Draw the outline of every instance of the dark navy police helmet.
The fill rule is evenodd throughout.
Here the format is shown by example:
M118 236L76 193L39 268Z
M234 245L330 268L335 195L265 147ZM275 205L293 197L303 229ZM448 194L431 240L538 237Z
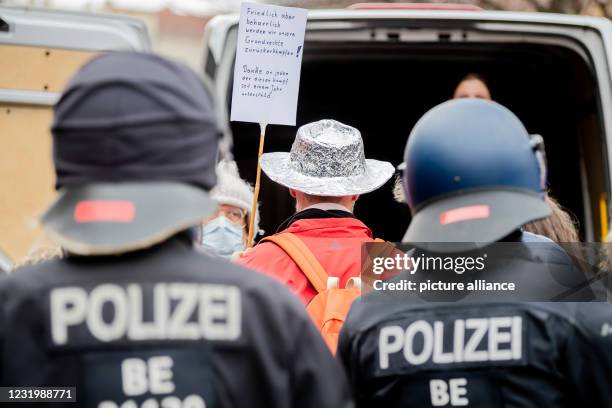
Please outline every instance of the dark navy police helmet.
M542 155L535 152L528 133L520 121L511 111L497 103L478 99L462 99L445 102L428 111L417 123L410 134L404 156L405 167L403 177L403 186L413 218L405 237L406 242L467 242L490 243L501 239L528 222L548 216L551 212L544 200L546 177Z
M54 159L59 197L43 217L42 224L49 235L70 253L81 255L99 255L116 254L147 248L195 225L215 212L217 204L207 193L216 183L215 167L217 159L219 132L213 108L213 99L194 71L184 66L154 55L134 52L111 52L95 57L77 71L69 82L54 109L53 140Z

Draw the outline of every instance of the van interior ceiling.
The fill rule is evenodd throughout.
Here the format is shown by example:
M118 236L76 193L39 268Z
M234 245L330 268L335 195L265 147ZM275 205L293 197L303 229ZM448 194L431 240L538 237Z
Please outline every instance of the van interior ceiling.
M542 135L545 139L549 172L548 178L551 194L579 220L581 236L591 241L600 238L599 201L605 181L600 178L606 165L602 155L605 145L602 137L598 97L590 65L581 55L565 46L519 42L476 43L447 41L420 43L392 41L388 42L307 41L304 52L298 107L297 126L324 118L332 118L358 128L364 139L366 157L400 163L407 138L418 118L430 108L450 98L457 82L468 73L478 73L487 79L493 98L516 113L530 132ZM375 192L364 195L356 205L355 214L373 229L375 236L392 241L400 241L410 220L409 210L392 199L393 180ZM275 184L263 174L260 196L263 229L272 234L281 221L294 212L294 203L284 188ZM244 177L254 183L259 130L257 125L233 122L234 154ZM286 126L268 126L265 151L289 151L297 128Z

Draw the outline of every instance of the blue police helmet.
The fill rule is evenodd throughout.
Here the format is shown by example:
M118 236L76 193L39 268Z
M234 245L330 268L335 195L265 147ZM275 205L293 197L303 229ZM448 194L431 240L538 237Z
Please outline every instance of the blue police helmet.
M404 239L413 242L477 242L485 244L499 240L526 223L550 215L550 209L544 201L545 183L545 166L532 147L529 135L522 123L512 112L498 103L477 99L462 99L445 102L428 111L417 123L410 134L404 155L403 187L413 218Z
M216 183L215 171L219 133L213 109L213 100L194 72L186 67L155 55L132 52L114 52L99 55L80 68L71 79L54 109L53 146L57 185L60 192L56 201L43 216L42 225L50 236L70 253L81 255L98 255L119 254L151 247L188 228L197 225L216 211L217 204L207 193Z

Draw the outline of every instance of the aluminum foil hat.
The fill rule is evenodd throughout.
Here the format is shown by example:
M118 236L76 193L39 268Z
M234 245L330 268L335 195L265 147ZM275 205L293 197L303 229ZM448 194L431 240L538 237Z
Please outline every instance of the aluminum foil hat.
M270 179L286 187L312 195L325 196L343 196L368 193L382 186L394 173L394 168L391 163L365 158L362 137L358 130L334 120L322 120L307 124L299 128L290 153L278 152L263 154L260 160L261 168Z

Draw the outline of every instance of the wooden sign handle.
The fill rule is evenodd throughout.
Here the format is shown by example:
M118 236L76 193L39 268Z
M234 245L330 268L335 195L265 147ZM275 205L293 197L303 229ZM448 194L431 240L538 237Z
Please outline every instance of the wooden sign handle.
M254 189L254 194L251 214L249 227L248 238L246 247L251 248L253 244L254 232L255 220L256 216L258 199L260 187L261 172L260 159L263 153L264 144L265 140L265 133L267 124L260 123L260 138L258 155L257 160L257 164L256 181Z

